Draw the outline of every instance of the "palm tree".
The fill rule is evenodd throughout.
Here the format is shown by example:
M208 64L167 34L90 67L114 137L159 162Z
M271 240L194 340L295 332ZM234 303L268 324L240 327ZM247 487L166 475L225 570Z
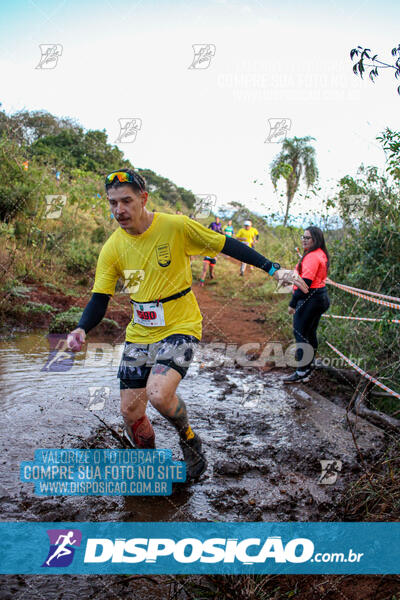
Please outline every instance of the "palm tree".
M318 178L318 171L315 159L315 149L308 143L315 138L307 136L302 138L295 137L290 139L286 138L283 142L282 149L271 165L271 180L276 190L278 180L282 177L286 180L286 199L287 197L286 210L283 225L286 226L288 218L290 206L298 187L302 176L308 188L314 185Z

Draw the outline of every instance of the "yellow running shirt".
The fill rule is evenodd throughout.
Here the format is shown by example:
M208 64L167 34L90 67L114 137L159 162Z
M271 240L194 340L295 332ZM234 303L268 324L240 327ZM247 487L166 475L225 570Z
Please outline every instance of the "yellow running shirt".
M222 249L226 239L224 235L213 231L186 216L161 213L154 213L153 221L146 231L138 235L130 235L120 227L113 233L103 246L98 259L94 286L92 292L113 295L117 281L120 277L128 285L131 299L137 302L149 302L175 294L191 286L192 276L189 255L206 255L214 258ZM150 327L131 321L126 329L126 341L147 344L156 342L172 334L180 333L194 336L201 340L202 330L202 317L194 294L191 290L185 296L163 303L165 325Z
M250 246L251 246L252 242L253 242L254 234L251 228L247 230L244 228L242 228L237 232L236 237L239 238L245 238L247 242L243 242L245 243Z
M252 243L253 246L254 242L255 240L256 242L256 236L260 235L259 234L258 230L254 227L250 227L250 232L251 230L253 236Z

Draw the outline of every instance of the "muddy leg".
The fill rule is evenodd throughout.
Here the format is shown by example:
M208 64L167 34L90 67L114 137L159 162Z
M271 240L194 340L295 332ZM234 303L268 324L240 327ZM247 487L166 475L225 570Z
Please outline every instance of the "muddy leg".
M121 397L121 411L126 427L126 433L130 441L138 448L155 448L155 436L153 428L148 418L145 413L148 400L145 387L135 389L124 389L120 391Z

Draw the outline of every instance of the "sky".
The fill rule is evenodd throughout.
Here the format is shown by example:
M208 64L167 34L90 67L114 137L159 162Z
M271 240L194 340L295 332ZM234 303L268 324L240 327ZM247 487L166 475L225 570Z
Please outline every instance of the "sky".
M355 45L367 46L383 60L391 61L390 49L399 44L400 2L388 0L377 3L370 0L282 1L258 0L97 0L66 1L6 0L0 4L0 62L2 107L8 113L23 109L46 110L55 115L73 117L86 129L106 129L110 143L116 143L136 167L151 169L198 194L213 194L219 207L238 201L260 214L270 214L278 209L279 193L274 192L268 168L281 147L283 137L313 136L321 190L311 201L299 197L291 210L294 219L302 216L307 209L318 210L324 198L332 193L339 179L347 174L354 175L361 163L385 168L385 156L375 137L387 127L400 130L400 98L391 68L384 70L374 84L353 75L349 52ZM41 62L45 44L56 45L58 57L47 63ZM121 125L128 120L136 125L136 134L121 138ZM271 124L281 121L285 132L279 137L271 135ZM210 55L209 60L198 61L207 44Z

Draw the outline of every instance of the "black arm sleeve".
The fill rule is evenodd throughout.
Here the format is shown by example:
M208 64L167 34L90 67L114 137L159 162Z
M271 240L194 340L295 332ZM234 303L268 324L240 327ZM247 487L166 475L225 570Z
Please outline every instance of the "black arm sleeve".
M97 325L98 325L103 318L106 312L110 297L109 295L105 294L97 293L93 293L92 297L85 308L79 322L77 327L81 328L87 333Z
M309 293L306 293L302 292L299 288L293 292L291 301L290 302L289 306L292 308L296 308L297 302L302 299L304 299L308 297ZM307 278L302 279L307 285L309 288L313 280Z
M272 268L272 262L256 251L245 244L231 237L226 237L225 244L221 252L238 260L257 267L267 272Z

